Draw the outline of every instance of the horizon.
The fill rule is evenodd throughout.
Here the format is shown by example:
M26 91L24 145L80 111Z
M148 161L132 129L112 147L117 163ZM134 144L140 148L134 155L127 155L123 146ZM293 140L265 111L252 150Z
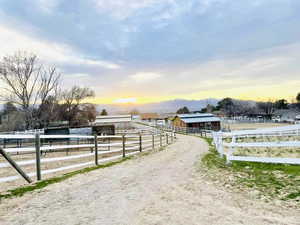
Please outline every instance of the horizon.
M229 0L188 0L183 2L178 0L120 0L112 2L101 0L76 0L71 3L61 0L26 0L16 1L2 0L0 4L0 41L6 45L0 45L0 57L13 54L19 50L32 52L37 55L42 63L55 66L62 74L62 83L64 88L69 88L74 85L93 88L97 96L90 102L97 104L130 104L139 105L181 99L187 100L220 99L227 97L244 100L265 101L271 99L286 99L291 102L300 90L300 66L298 62L300 58L300 14L300 2L295 0L282 1L274 0L244 1L240 2Z

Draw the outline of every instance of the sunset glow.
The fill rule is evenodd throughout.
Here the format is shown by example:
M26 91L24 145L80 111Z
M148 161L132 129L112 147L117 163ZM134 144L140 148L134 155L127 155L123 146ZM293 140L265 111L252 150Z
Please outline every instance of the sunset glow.
M300 1L295 0L287 1L267 0L253 1L189 0L185 1L153 0L84 1L71 7L61 1L26 1L27 7L20 7L15 1L3 0L0 12L0 42L6 44L0 46L0 57L22 50L32 52L37 55L42 62L56 67L60 71L64 90L76 85L92 88L95 92L95 98L88 101L97 104L143 104L177 99L194 100L211 98L220 99L227 97L243 99L260 100L285 98L292 102L299 91L300 83L299 75L300 45L299 37L300 15Z
M117 99L113 101L113 103L118 104L123 104L136 103L137 101L137 99L135 98L119 98L121 99Z

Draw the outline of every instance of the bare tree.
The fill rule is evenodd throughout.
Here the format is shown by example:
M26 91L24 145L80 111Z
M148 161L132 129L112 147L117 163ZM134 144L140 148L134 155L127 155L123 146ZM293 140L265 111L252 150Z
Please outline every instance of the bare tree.
M0 79L3 84L2 91L0 95L2 101L11 102L19 106L25 115L25 120L26 128L33 127L34 123L33 113L37 106L44 103L48 97L57 89L59 82L60 76L55 67L47 68L38 62L37 56L33 54L19 51L13 55L4 57L0 63Z
M78 115L81 111L80 106L84 100L88 99L86 98L94 97L95 95L94 91L89 88L85 87L86 88L82 88L78 86L74 86L69 90L64 91L62 94L63 104L62 106L63 110L62 114L63 114L65 120L69 121L69 125L76 124L76 120L78 120Z
M270 99L266 102L258 102L257 104L259 109L263 112L268 115L272 115L274 113L275 109L275 105L273 100Z

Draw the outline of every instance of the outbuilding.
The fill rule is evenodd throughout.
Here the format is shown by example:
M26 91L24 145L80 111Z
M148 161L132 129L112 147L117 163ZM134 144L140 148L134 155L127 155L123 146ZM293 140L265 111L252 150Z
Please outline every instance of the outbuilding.
M116 129L131 129L132 127L132 116L130 115L108 115L106 116L97 116L95 122L92 124L95 126L113 125Z
M217 131L221 129L221 122L220 118L210 113L196 113L192 114L177 114L173 120L173 125L174 127L187 128L196 128L201 129L212 130Z

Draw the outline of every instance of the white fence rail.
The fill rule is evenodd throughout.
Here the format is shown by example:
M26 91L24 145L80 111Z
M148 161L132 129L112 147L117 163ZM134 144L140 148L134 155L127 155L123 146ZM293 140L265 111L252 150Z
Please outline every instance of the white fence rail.
M247 142L237 142L237 139L254 138L261 138L263 139L267 137L300 137L300 125L293 125L289 126L264 129L251 130L247 130L228 132L212 132L213 142L217 150L222 158L225 154L228 164L232 161L262 162L267 163L295 164L300 165L300 158L267 157L251 156L239 156L234 154L237 148L246 149L251 151L251 149L272 148L300 148L300 140L288 141L277 141ZM225 142L229 140L231 142Z
M85 167L119 159L136 154L140 152L149 150L165 146L171 143L175 140L175 132L160 132L162 133L142 134L128 134L109 136L91 136L69 135L42 135L38 134L34 135L0 135L0 139L12 140L12 144L6 144L4 149L0 145L0 183L7 182L11 182L19 179L23 177L30 182L30 177L37 177L37 180L41 180L43 175L48 174ZM26 146L22 147L15 147L13 141L19 139L26 140ZM13 170L13 166L19 173L19 175L10 174ZM25 173L21 168L26 166L26 171L31 170ZM54 166L47 167L47 164L56 163ZM69 165L61 165L65 162ZM50 155L54 152L54 156ZM80 143L81 140L85 143ZM64 156L60 154L67 154Z

